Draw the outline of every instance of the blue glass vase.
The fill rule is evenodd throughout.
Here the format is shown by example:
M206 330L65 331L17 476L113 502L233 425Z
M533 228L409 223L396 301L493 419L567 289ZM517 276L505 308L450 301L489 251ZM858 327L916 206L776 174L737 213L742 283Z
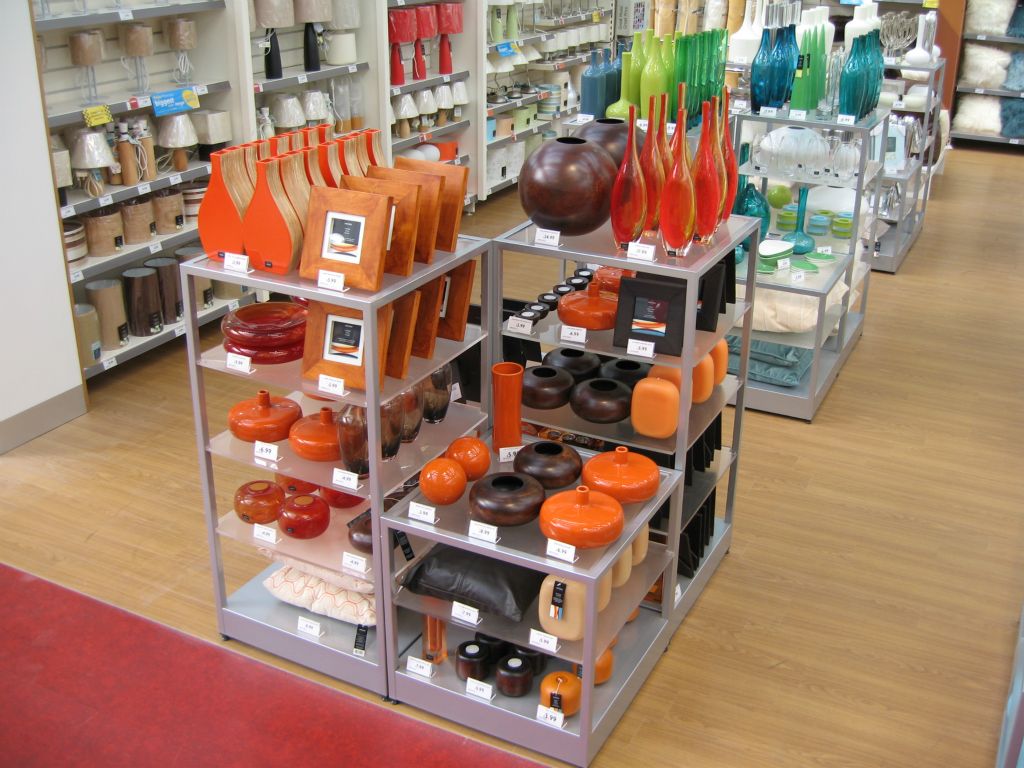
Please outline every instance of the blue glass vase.
M859 119L864 113L864 107L867 102L867 80L869 74L866 69L869 63L864 54L865 35L855 37L840 78L839 93L839 114L844 115L851 115Z
M614 61L607 61L604 69L605 73L605 99L606 103L605 108L616 102L621 98L622 56L624 49L624 43L620 41L617 46L616 56ZM610 53L606 48L606 54Z
M752 111L756 114L762 106L769 106L771 93L771 68L772 30L766 26L762 32L761 44L751 64L751 83L750 87Z
M597 116L603 115L606 107L605 96L605 74L599 58L599 50L591 50L591 61L589 67L584 71L581 81L581 102L580 111L585 114Z
M800 185L796 226L795 231L786 234L781 239L794 245L793 252L797 255L807 254L815 249L815 240L804 232L807 203L809 189L808 185Z
M771 215L769 203L754 183L748 183L746 176L740 176L738 180L738 187L739 191L733 205L733 213L739 215L761 219L760 232L762 239L769 230ZM745 253L749 252L752 246L752 237L748 237L737 250L736 257L737 261L742 261ZM740 148L740 166L745 165L749 159L750 145L745 143Z

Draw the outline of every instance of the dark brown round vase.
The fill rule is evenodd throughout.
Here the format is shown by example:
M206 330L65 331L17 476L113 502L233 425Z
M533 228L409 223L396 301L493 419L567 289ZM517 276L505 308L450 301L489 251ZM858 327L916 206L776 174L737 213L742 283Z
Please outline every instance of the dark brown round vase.
M582 235L597 229L609 219L611 192L618 171L609 154L598 145L576 137L562 137L546 141L529 156L519 175L519 188L521 204L533 223L542 228L556 230L566 235Z
M571 348L558 348L547 353L542 360L543 365L565 369L571 374L576 383L598 376L601 363L599 358L595 354Z
M368 554L372 553L373 549L372 518L367 514L358 517L349 525L347 534L349 542L355 549Z
M469 505L474 518L489 524L499 526L512 526L525 524L536 519L545 498L544 489L538 481L528 475L516 472L503 472L488 475L473 484L469 497Z
M552 441L542 441L527 445L518 452L514 461L515 472L526 474L537 480L545 489L563 488L574 483L582 472L582 460L578 453L570 446Z
M616 167L620 167L625 154L627 143L628 126L626 121L618 118L600 118L587 123L574 134L577 137L598 145L610 155ZM638 148L642 146L646 135L644 131L637 127L635 131L635 142Z
M563 368L545 365L530 367L525 371L523 379L522 402L526 406L538 409L552 409L560 407L568 403L570 393L575 383L572 374Z
M603 364L600 369L600 377L620 381L632 389L639 380L646 378L650 370L651 365L626 359L614 359Z
M619 381L605 378L594 378L575 385L570 397L570 406L574 413L586 420L595 423L612 423L620 421L629 416L632 393L629 387Z

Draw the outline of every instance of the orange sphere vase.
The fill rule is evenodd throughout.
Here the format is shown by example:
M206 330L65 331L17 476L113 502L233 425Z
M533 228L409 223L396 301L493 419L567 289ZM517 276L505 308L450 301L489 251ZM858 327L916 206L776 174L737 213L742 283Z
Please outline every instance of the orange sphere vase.
M467 475L461 464L453 459L447 458L436 458L427 463L420 472L419 485L423 495L430 501L441 506L451 504L458 500L464 493L467 483Z
M490 467L490 453L486 443L477 438L465 436L458 438L451 443L445 453L445 457L456 461L461 465L469 481L475 481L487 473Z

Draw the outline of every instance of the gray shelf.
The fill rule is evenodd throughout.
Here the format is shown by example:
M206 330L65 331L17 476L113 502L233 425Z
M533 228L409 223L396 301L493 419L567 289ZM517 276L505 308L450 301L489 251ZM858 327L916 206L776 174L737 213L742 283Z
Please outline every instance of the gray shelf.
M922 161L920 157L911 157L906 167L901 171L887 172L883 172L882 178L887 181L906 182L910 180L922 167ZM933 138L929 136L929 141Z
M755 178L767 178L783 180L789 183L803 184L811 186L826 186L853 189L871 184L884 166L881 162L869 160L866 167L865 176L863 184L856 173L852 179L844 181L824 172L821 176L803 178L785 177L769 172L757 170L752 162L748 162L738 169L739 176L745 176Z
M585 53L576 54L559 59L550 61L540 61L530 62L528 65L531 69L539 71L551 72L560 71L589 62L590 58L590 52Z
M830 264L818 264L819 273L806 274L802 282L793 282L793 271L778 271L770 275L758 274L756 280L758 287L766 289L817 297L825 297L844 276L853 258L850 254L836 255L836 260ZM737 282L744 285L746 281L741 275L747 264L746 256L737 266Z
M128 21L145 21L173 15L188 14L225 9L225 0L197 0L193 2L178 2L132 8L121 10L108 10L74 14L66 14L34 18L35 32L40 33L64 29L91 27Z
M463 165L469 165L470 161L470 156L467 154L461 154L450 160L440 161L444 164Z
M47 124L49 128L57 128L84 123L83 114L84 106L79 103L72 104L62 103L47 105ZM113 116L151 107L151 97L147 95L138 96L127 94L110 97L114 100L105 102ZM229 91L232 86L227 79L194 85L197 95L201 97L207 94ZM177 83L166 83L150 88L151 94L184 87Z
M729 446L725 446L716 453L715 459L707 470L693 473L691 485L684 487L683 512L681 522L681 526L684 530L701 506L707 499L711 492L724 478L735 463L736 454Z
M487 104L486 116L491 117L525 106L536 103L550 96L551 92L542 90L537 93L532 94L528 94L520 98L497 104Z
M437 75L411 82L398 86L390 86L389 92L392 97L407 93L410 93L427 88L433 88L439 85L466 79L471 75L467 69L462 71L455 72L450 75Z
M805 118L795 119L789 117L789 107L784 107L779 109L777 116L764 116L755 113L751 110L731 110L731 117L742 115L744 120L798 126L837 130L869 132L889 116L890 109L883 107L877 107L873 112L851 125L842 124L830 117L821 117L811 113Z
M611 15L612 11L605 9L593 9L595 10L563 16L547 18L537 18L536 25L540 27L559 27L574 24L594 21L594 15L598 14L602 20L606 16Z
M305 84L329 79L342 75L368 71L369 67L368 62L358 62L353 64L343 65L328 65L322 64L320 69L316 71L305 71L301 65L285 68L281 78L269 79L263 78L255 80L253 86L254 93L267 93L285 89Z
M99 275L107 274L118 268L125 267L137 261L151 257L197 240L199 235L195 221L176 233L154 237L149 243L138 246L131 247L111 256L99 257L90 256L68 263L69 281L74 284Z
M513 186L518 182L518 176L514 176L506 179L488 188L487 193L488 196Z
M878 238L878 249L872 254L871 265L872 270L892 273L896 273L905 259L910 249L916 241L923 227L923 213L913 213L903 219Z
M73 190L68 193L68 204L60 208L60 214L62 219L96 210L102 207L134 198L140 195L186 182L208 177L211 167L209 163L201 162L190 162L187 170L179 173L174 171L160 174L155 180L128 187L107 185L107 194L98 198L91 198L79 190Z
M1021 99L1024 98L1024 91L1009 90L1000 88L981 88L964 85L957 85L956 90L959 93L996 96L1000 97Z
M413 147L419 144L430 141L437 137L461 131L469 127L471 122L468 118L442 126L433 128L431 131L418 133L403 139L399 138L392 138L392 151L397 151Z
M1003 44L1018 45L1024 46L1024 37L1017 37L1001 35L981 34L976 34L966 33L962 36L965 40L969 40L981 42L999 43Z
M705 548L705 554L693 578L677 577L677 587L680 598L676 600L672 615L672 632L676 629L694 605L729 550L732 538L732 524L716 517L714 524L714 533L710 546Z
M957 131L950 131L950 138L955 139L1005 144L1016 145L1020 145L1024 142L1024 138L1008 138L997 135L975 134L967 132Z
M526 45L531 45L535 43L547 41L554 38L554 34L550 32L525 35L513 40L507 40L488 44L486 49L488 53L492 53L497 52L499 46L507 44L514 44L521 48Z

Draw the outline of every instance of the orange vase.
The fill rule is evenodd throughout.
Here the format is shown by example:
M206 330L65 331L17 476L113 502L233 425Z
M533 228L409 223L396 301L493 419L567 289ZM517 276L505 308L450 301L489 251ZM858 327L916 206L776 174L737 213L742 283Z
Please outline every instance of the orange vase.
M445 456L458 462L462 467L469 481L474 481L485 475L490 467L491 458L486 443L475 437L464 436L453 441L445 452Z
M725 202L728 192L728 176L724 157L722 149L721 132L719 125L719 99L716 95L711 98L711 113L712 149L715 168L718 176L719 190L718 223L720 224L723 219Z
M579 678L575 674L564 671L558 671L546 675L541 682L540 702L543 706L558 709L567 717L574 715L579 711L582 689L582 685Z
M641 380L634 386L631 404L630 418L634 429L638 434L659 439L668 438L676 432L680 400L680 386L668 379L650 375L646 378ZM675 369L676 373L680 374L680 369Z
M492 451L497 454L501 448L522 446L521 407L522 385L524 370L523 366L510 362L501 362L492 366L492 402L491 407L493 423L492 444Z
M696 404L703 403L711 397L715 384L715 367L711 355L707 355L694 366L692 378L692 392L691 403Z
M648 378L658 378L667 380L673 382L677 388L681 388L682 376L681 369L677 367L654 364L648 372Z
M431 460L423 468L419 477L419 487L425 497L433 503L442 506L452 504L458 500L464 493L467 482L467 475L461 464L452 459L442 457Z
M203 248L212 257L221 258L220 252L243 253L243 226L242 219L231 197L223 176L221 161L226 152L239 150L219 150L211 154L211 173L206 192L201 203L198 216L198 229Z
M654 496L660 483L660 475L656 464L650 459L623 446L619 446L613 451L600 454L590 459L583 467L583 481L587 486L610 496L622 504L643 502Z
M574 489L556 494L545 501L541 508L539 523L541 531L545 536L581 549L603 547L615 541L621 533L624 525L624 517L621 505L615 498L603 492L593 491L585 484Z
M279 202L272 192L271 174L279 174L273 185L284 187L280 177L279 158L257 161L257 180L253 197L243 220L243 239L246 251L250 258L250 264L253 268L284 275L297 267L298 244L294 242L293 237L280 206L289 204L286 198Z
M318 413L302 418L293 424L289 433L289 442L294 452L302 458L313 461L337 461L341 459L337 424L334 411L328 407L323 407Z
M661 159L658 145L656 125L651 117L651 129L647 135L640 156L640 165L645 184L647 205L647 210L644 227L645 232L656 233L660 222L660 211L662 191L665 181L664 165ZM649 116L655 115L655 99L653 95L649 99Z
M301 407L289 398L271 396L267 390L260 390L255 398L244 400L232 407L228 415L229 429L236 438L249 442L261 441L266 442L276 442L286 438L293 423L301 417Z
M239 518L248 524L265 524L275 521L280 514L286 499L284 491L278 484L265 481L253 481L240 486L237 490L234 497L234 509Z
M728 372L729 353L728 344L723 338L713 347L710 353L714 367L714 382L716 386L723 382Z
M275 482L283 488L287 494L311 494L316 492L318 488L316 484L307 482L302 480L284 475L280 473L275 473Z
M606 682L611 678L614 668L614 656L610 645L598 658L595 667L595 684L600 685ZM580 677L581 675L580 664L573 663L573 673Z
M673 139L662 203L661 234L663 244L670 255L685 254L692 242L695 223L695 205L694 188L687 154L685 134L686 116L686 108L680 105L677 115L677 129ZM680 84L681 94L684 87Z
M557 313L560 321L567 325L593 330L609 330L614 328L618 301L614 295L603 293L597 281L591 281L585 291L576 291L562 296L559 301Z

